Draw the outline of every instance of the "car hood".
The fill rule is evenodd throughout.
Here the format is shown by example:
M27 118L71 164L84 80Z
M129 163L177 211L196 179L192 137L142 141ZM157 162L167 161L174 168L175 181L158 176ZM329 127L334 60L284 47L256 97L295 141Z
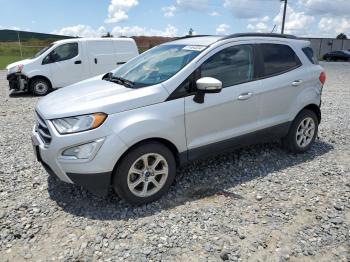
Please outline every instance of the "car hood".
M99 76L55 91L45 97L41 98L38 103L36 109L44 118L49 119L80 115L98 112L103 112L108 114L112 114L158 103L165 101L169 94L161 84L137 89L129 88L104 80Z
M26 65L32 62L32 60L30 59L27 59L23 60L9 64L6 68L8 70L19 65Z

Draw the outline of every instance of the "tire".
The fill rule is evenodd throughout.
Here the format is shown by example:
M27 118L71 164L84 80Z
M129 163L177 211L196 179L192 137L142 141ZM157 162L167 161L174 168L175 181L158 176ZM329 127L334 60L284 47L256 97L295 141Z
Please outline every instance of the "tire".
M285 148L289 151L296 153L302 153L310 149L316 138L318 133L318 126L319 124L317 116L312 110L304 109L298 114L292 123L287 136L282 139L282 143Z
M140 205L152 202L158 200L169 188L174 180L176 172L176 162L173 154L167 147L160 143L156 142L147 142L136 147L126 154L118 165L113 175L113 181L112 183L114 191L123 199L127 202L134 205ZM155 160L159 163L155 165ZM147 166L145 164L147 160Z
M44 96L50 92L51 88L51 84L46 80L42 78L37 78L32 81L30 85L30 89L33 94L33 95L38 96Z

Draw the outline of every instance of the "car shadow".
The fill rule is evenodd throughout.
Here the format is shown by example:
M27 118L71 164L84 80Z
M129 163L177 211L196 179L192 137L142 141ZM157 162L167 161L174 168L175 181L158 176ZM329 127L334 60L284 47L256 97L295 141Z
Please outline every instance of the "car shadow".
M9 93L9 97L12 98L17 98L32 97L36 97L33 94L25 91L13 91Z
M10 91L9 93L9 97L12 98L39 98L44 96L37 96L31 93L32 92L24 91ZM54 89L50 90L48 94L49 94L57 90L58 89Z
M171 209L189 202L217 195L221 195L238 200L244 198L234 192L237 185L256 179L267 176L272 173L280 171L305 162L311 161L315 158L325 154L334 148L332 145L321 140L317 140L311 149L307 152L303 154L294 154L284 151L278 143L269 143L251 146L246 148L225 153L216 156L192 163L179 169L174 183L169 192L156 202L141 206L135 207L128 204L111 191L107 197L103 198L97 197L80 187L62 182L54 176L48 176L48 190L50 198L56 202L64 211L76 216L99 220L125 220L148 216L158 213L167 209Z

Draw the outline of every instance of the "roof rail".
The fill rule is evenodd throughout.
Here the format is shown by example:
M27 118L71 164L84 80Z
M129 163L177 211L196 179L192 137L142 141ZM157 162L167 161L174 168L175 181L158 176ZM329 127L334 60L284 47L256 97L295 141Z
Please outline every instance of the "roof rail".
M176 36L175 40L185 39L188 38L199 37L203 37L214 36L212 35L185 35L187 36L177 37Z
M284 34L270 33L238 33L230 35L224 37L221 39L219 40L224 40L233 38L244 37L269 37L282 38L293 39L297 39L297 37L293 35Z

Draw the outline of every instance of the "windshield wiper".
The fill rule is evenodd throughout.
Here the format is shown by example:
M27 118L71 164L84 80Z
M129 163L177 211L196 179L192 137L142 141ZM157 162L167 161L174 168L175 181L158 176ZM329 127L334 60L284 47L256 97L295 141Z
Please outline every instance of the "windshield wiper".
M136 84L135 83L129 80L119 77L111 77L112 80L115 80L120 81L126 85L130 86L128 87L132 87Z
M134 83L134 82L128 80L120 77L109 76L111 77L107 77L103 79L109 81L124 85L125 86L129 88L133 88L135 84Z

